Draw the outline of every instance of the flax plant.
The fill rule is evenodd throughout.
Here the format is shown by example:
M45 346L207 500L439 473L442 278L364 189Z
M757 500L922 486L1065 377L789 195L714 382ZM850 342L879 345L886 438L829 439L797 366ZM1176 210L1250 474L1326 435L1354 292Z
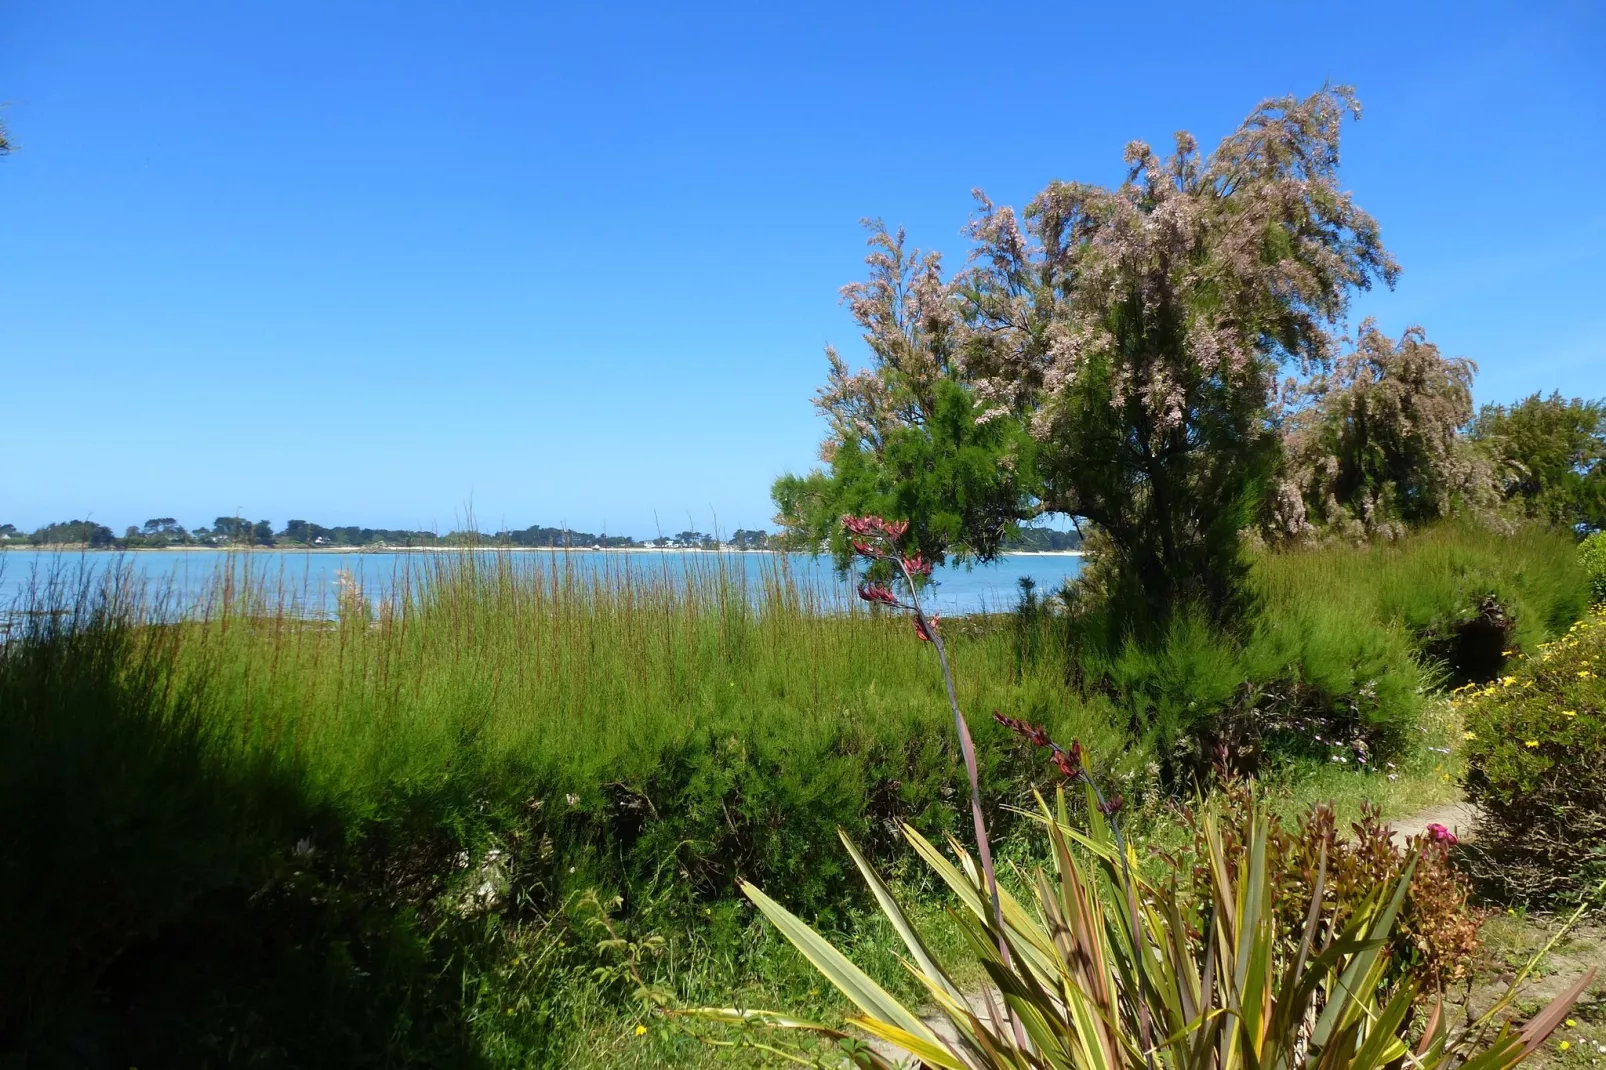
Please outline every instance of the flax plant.
M910 956L905 965L924 986L934 1009L925 1016L899 1002L782 905L749 884L742 889L809 961L860 1010L848 1020L881 1044L868 1048L843 1029L769 1012L729 1009L698 1012L717 1020L810 1031L840 1041L852 1066L888 1070L906 1053L918 1066L951 1070L1074 1068L1078 1070L1263 1070L1380 1070L1384 1068L1502 1070L1520 1064L1542 1044L1593 979L1593 971L1520 1028L1504 1019L1526 970L1492 1009L1473 1021L1453 1028L1438 996L1427 997L1412 977L1388 987L1391 935L1415 866L1376 890L1340 928L1323 923L1320 908L1326 875L1325 858L1301 932L1282 932L1270 904L1267 812L1257 806L1250 840L1236 865L1230 863L1216 815L1207 811L1203 827L1211 875L1209 902L1183 903L1171 888L1134 878L1136 851L1121 847L1090 783L1083 782L1088 818L1085 832L1071 823L1064 789L1037 811L1053 860L1045 870L1017 874L1026 893L1021 899L1001 890L1003 925L996 921L984 876L968 851L950 838L948 855L907 825L904 837L963 905L953 916L991 986L1026 1035L1025 1043L973 1005L909 920L878 874L846 836L842 840ZM1125 906L1129 891L1141 904L1135 917ZM1151 1041L1142 1042L1145 1015L1153 1022Z

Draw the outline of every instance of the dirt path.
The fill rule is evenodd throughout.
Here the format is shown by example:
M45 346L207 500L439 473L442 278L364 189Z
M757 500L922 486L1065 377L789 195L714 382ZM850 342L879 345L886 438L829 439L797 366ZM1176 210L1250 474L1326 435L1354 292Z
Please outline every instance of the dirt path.
M1424 832L1430 824L1441 824L1463 840L1471 838L1476 811L1471 803L1462 801L1443 804L1425 809L1403 818L1390 822L1395 840L1401 843Z

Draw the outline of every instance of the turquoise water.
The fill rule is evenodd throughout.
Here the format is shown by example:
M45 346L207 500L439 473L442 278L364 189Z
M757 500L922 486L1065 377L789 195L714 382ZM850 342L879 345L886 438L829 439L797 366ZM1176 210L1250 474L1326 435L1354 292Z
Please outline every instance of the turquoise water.
M109 570L123 568L183 606L193 606L213 585L232 556L224 551L66 552L7 550L0 553L0 613L28 601L28 592L50 583L69 586L95 582ZM283 589L298 604L313 612L333 605L344 574L356 580L374 599L428 563L425 554L414 552L261 552L232 555L236 568L247 567L273 589ZM946 614L1007 610L1018 602L1020 577L1031 577L1046 595L1080 572L1082 558L1068 555L1009 554L985 566L939 568L934 572L935 590L925 599L934 611ZM751 581L778 567L778 555L732 552L717 555L673 550L648 552L515 552L514 560L529 568L565 567L578 570L627 569L644 577L682 578L686 571L720 564L743 571ZM789 553L783 563L800 583L816 586L830 600L852 598L852 588L836 576L828 559Z

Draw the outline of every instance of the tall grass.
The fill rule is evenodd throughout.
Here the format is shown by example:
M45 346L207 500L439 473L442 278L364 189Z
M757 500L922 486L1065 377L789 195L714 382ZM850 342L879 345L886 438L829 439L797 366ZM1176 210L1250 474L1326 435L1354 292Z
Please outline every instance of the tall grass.
M319 795L361 817L397 799L474 789L482 808L518 802L540 812L539 825L582 857L564 859L585 881L599 851L626 858L641 835L659 838L651 863L679 855L678 884L705 894L721 894L740 868L777 864L815 872L813 842L839 824L910 815L941 822L953 775L940 680L905 622L835 605L832 592L802 585L779 563L756 581L716 556L679 571L621 564L581 569L562 556L465 554L431 556L396 578L384 598L351 586L337 597L327 620L306 621L278 589L231 577L202 616L185 624L174 668L179 679L206 692L209 730L219 751L241 759L265 753L305 771ZM1075 696L1057 665L1019 665L1008 637L990 632L956 640L964 703L972 711L1028 706L1108 755L1119 751L1122 734Z
M941 724L940 682L931 679L929 652L908 641L907 623L832 606L831 593L797 584L780 563L754 586L740 570L717 558L678 572L636 567L577 568L561 557L474 554L434 556L398 579L395 590L372 611L372 598L353 589L339 598L335 623L308 625L270 591L238 591L189 628L183 647L183 669L212 684L216 723L237 745L316 757L318 767L337 784L353 789L447 767L468 743L486 759L514 761L566 791L632 780L654 773L662 752L683 746L688 738L734 730L773 738L796 750L819 750L872 736L887 738ZM974 709L1025 689L1041 705L1075 706L1048 669L1022 679L1009 663L1006 639L959 643L966 662L966 700Z

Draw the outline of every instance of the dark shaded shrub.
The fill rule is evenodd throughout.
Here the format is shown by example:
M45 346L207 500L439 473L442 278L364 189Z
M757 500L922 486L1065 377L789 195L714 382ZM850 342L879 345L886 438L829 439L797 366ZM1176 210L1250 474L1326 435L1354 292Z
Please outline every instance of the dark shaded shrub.
M346 836L337 812L312 800L292 762L222 759L208 736L202 695L180 684L172 670L177 629L124 627L112 603L100 602L67 613L32 617L0 650L0 931L0 1062L43 1067L124 1067L132 1065L361 1066L475 1065L472 1045L415 917L342 880Z

